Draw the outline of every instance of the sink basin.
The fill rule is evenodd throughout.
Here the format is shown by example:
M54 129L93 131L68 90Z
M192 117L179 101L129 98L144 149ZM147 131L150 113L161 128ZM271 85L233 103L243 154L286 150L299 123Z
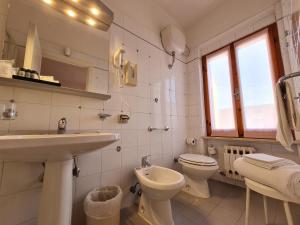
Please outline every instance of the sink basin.
M27 161L31 162L34 161L46 162L45 168L42 195L38 217L38 225L71 225L72 201L72 186L73 178L72 174L73 164L73 157L86 153L97 150L116 141L120 138L119 134L95 132L89 133L57 134L20 135L12 135L0 136L0 160Z
M0 136L0 160L29 161L58 161L71 159L75 156L92 151L96 150L114 142L119 139L119 134L109 133L92 132L90 133L59 134L49 134L27 135L12 135Z
M154 225L174 225L172 214L170 199L176 195L181 189L185 183L184 176L176 171L166 168L158 166L151 166L144 168L136 168L135 173L138 179L141 186L143 192L141 198L139 208L139 215L147 222Z

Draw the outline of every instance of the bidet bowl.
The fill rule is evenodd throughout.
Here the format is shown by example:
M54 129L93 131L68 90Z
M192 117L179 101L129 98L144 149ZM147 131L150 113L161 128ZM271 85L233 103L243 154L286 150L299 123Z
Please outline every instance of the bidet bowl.
M166 168L158 166L151 166L144 168L136 168L135 173L139 181L142 188L143 192L148 198L161 201L164 200L168 200L177 194L185 184L184 176L181 174L171 169Z

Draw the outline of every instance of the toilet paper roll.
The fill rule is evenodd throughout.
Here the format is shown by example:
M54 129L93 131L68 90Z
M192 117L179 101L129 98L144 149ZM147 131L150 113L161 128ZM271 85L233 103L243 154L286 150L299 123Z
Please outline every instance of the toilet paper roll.
M216 153L216 148L213 146L209 146L208 149L208 154L211 155L215 155Z
M187 138L186 141L187 144L190 145L196 145L196 139L194 138Z

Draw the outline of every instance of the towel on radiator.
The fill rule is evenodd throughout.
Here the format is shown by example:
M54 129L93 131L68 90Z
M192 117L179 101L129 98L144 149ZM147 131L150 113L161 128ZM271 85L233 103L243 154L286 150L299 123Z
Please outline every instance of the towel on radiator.
M292 161L284 158L274 157L276 156L274 156L261 153L256 153L252 154L248 154L244 156L244 160L249 163L253 164L253 165L267 169L275 169L273 168L289 165L293 165L296 163Z
M293 198L300 200L300 165L296 164L283 166L275 168L271 170L262 168L246 162L243 158L238 158L240 159L235 160L234 165L235 170L241 175L252 180L267 186L271 187L280 192L288 197Z

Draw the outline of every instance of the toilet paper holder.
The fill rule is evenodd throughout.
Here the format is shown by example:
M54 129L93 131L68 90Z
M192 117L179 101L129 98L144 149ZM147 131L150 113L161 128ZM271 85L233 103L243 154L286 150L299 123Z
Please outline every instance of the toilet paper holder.
M196 145L197 139L195 138L186 138L186 141L187 145Z

